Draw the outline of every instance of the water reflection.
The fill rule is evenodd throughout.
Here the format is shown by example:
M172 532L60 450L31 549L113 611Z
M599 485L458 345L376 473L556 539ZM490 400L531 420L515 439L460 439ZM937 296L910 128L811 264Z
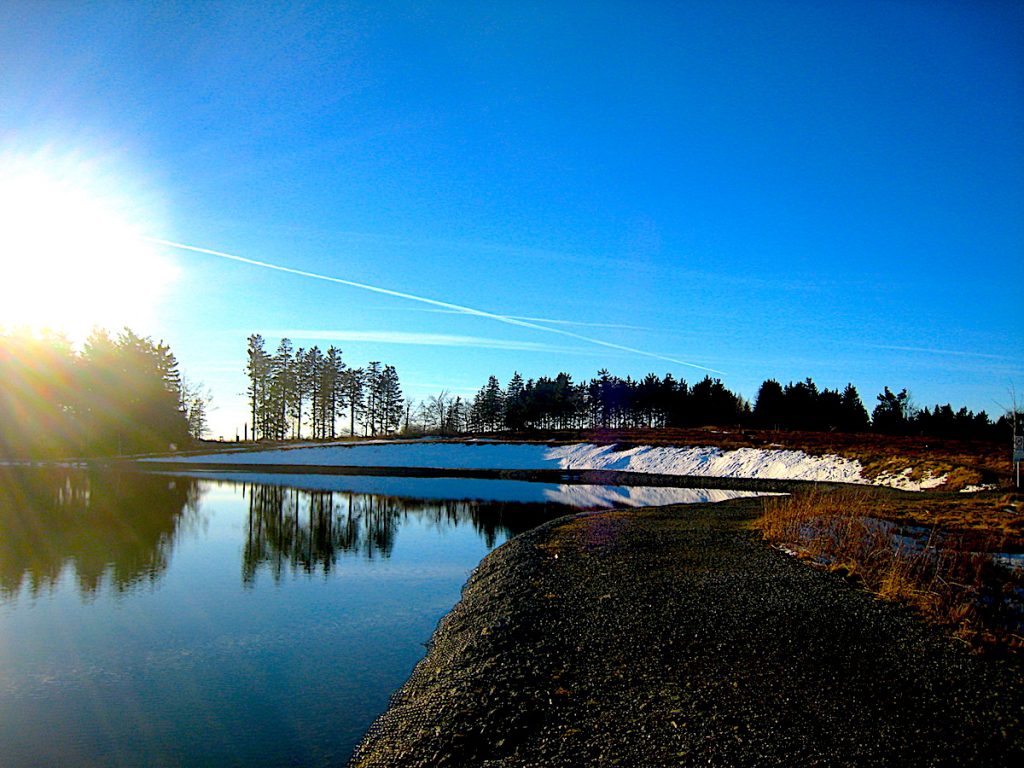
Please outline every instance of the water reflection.
M390 557L400 528L413 517L440 530L469 525L480 536L488 549L494 548L498 540L527 530L548 519L573 511L571 507L555 503L524 503L496 501L410 498L347 490L302 490L292 487L251 483L242 485L249 507L246 542L243 559L243 581L251 585L261 566L265 566L276 581L288 572L329 573L342 555L356 555L369 559Z
M81 595L93 596L106 581L116 592L124 592L141 583L157 581L166 569L182 517L196 512L199 493L197 480L134 474L126 475L57 468L0 468L0 600L16 597L23 588L33 597L54 589L67 568L73 570Z
M243 584L251 586L258 572L265 568L276 582L288 573L329 574L343 556L372 560L390 558L401 528L411 521L443 531L467 525L490 550L503 540L559 516L585 509L723 500L744 492L688 489L550 485L518 481L310 476L234 476L207 474L196 477L154 474L102 472L60 468L0 468L0 600L16 597L23 588L31 597L54 589L65 572L73 572L82 596L93 596L106 581L119 593L143 583L155 583L166 570L183 520L199 521L200 488L221 486L240 491L248 506L241 567Z
M439 619L456 603L467 576L494 545L550 519L576 511L567 501L590 508L705 499L706 491L569 486L483 479L252 475L233 478L205 473L198 477L0 468L0 760L5 768L44 765L341 765L419 659Z

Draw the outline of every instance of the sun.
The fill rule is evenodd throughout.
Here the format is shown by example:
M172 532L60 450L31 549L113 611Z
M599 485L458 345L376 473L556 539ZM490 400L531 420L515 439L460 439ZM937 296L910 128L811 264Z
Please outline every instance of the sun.
M156 308L176 276L174 267L144 236L157 225L141 194L133 194L129 181L113 173L101 163L74 156L56 157L50 152L16 156L0 156L0 327L63 332L72 341L82 341L94 326L117 330L125 326L144 332L153 323Z

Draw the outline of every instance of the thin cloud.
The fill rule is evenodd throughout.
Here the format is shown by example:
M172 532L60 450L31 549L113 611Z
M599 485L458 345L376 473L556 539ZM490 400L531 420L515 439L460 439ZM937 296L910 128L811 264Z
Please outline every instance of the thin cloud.
M654 331L658 329L626 324L608 323L601 323L545 318L528 317L518 316L509 316L516 319L548 324L610 329L617 329L643 331Z
M262 332L267 336L285 337L297 340L314 340L404 345L494 349L520 351L571 353L580 351L573 349L537 342L498 339L472 336L428 333L388 331L371 331L332 329L269 329Z
M863 346L870 348L877 349L941 355L982 358L986 359L1015 361L1021 359L1012 356L1000 355L962 350L952 350L921 347L892 345L887 345L864 343Z
M411 381L403 384L403 387L410 391L431 392L435 392L446 391L450 393L465 394L473 394L479 391L480 386L455 386L448 384L444 384L428 382Z
M422 303L473 316L482 317L506 324L561 336L607 348L660 360L713 373L723 374L724 372L708 367L660 354L585 336L569 331L465 306L335 277L256 260L228 253L156 238L143 238L150 242L167 247L201 253L266 269L348 286L380 294Z
M603 323L591 322L513 315L502 315L510 319L543 324L596 328L630 330L652 332L657 332L658 329L634 325L614 323ZM441 314L464 314L464 312L454 310L413 307L402 307L398 308L390 308L396 311Z

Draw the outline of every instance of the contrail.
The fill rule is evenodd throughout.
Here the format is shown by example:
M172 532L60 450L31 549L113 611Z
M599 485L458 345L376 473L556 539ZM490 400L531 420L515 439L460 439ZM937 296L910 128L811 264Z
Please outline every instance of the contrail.
M506 315L506 318L548 324L578 326L594 328L648 331L657 330L647 327L615 323L600 323L536 317L528 316ZM393 309L403 311L448 314L463 314L455 310L402 307Z
M344 279L252 259L224 252L152 237L144 237L146 241L172 248L200 253L267 269L348 286L376 293L422 303L473 316L482 317L506 324L557 335L596 345L722 375L722 371L640 349L592 338L561 329L546 326L511 317L474 308Z

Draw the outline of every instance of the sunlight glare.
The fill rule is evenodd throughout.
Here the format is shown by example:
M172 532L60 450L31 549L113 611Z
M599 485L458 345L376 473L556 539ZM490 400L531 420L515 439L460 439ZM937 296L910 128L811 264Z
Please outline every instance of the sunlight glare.
M95 325L117 331L126 325L142 332L152 323L159 299L176 277L175 267L141 236L155 225L139 196L131 195L125 181L111 176L96 164L72 157L58 158L45 154L0 158L0 327L46 328L65 333L73 341L82 341Z

